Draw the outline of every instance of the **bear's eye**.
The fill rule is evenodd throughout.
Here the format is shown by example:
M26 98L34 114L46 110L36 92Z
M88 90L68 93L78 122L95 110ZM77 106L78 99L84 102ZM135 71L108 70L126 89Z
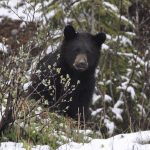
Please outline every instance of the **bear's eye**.
M79 49L74 49L73 51L77 53L79 53Z
M87 51L87 55L91 55L91 51Z

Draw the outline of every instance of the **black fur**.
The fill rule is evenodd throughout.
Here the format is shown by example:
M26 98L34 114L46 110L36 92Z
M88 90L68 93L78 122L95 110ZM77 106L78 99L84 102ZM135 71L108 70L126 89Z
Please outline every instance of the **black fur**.
M38 64L37 69L41 70L40 76L35 76L32 86L30 89L30 93L33 92L32 96L30 97L39 100L43 94L44 99L49 101L49 105L53 105L56 101L60 100L61 95L66 97L62 98L67 101L59 103L59 108L63 111L68 106L70 107L66 110L65 114L67 113L69 117L76 119L78 118L77 113L78 115L78 107L81 114L81 120L83 120L83 106L84 108L85 119L88 120L90 114L89 112L89 108L91 104L92 100L92 96L94 91L95 81L95 70L98 64L100 57L100 52L101 46L104 42L107 36L103 33L100 33L94 36L88 33L76 33L74 28L69 25L64 28L64 35L65 37L61 46L54 54L49 54L44 57ZM65 96L66 91L64 91L64 88L60 82L60 76L66 77L67 73L71 79L70 83L69 88L72 89L72 85L76 85L76 88L70 93ZM53 64L57 63L56 68L61 68L61 71L59 75L54 69ZM49 90L49 78L50 80L50 85L54 85L54 93L52 96L52 90ZM80 55L85 56L81 59L86 58L86 60L82 60L83 65L80 65ZM53 71L51 73L48 65L51 65ZM47 80L46 84L42 82L43 78ZM77 86L77 80L80 80L80 84ZM60 58L58 60L58 54L60 54ZM69 101L71 96L73 101ZM86 68L84 67L84 63L86 63ZM83 67L84 68L78 68L78 66Z

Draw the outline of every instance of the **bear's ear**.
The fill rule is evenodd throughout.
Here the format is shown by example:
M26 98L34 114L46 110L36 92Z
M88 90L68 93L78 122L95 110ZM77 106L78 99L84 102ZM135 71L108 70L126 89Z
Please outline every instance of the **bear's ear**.
M106 34L104 33L99 33L95 35L94 34L94 38L98 45L100 45L100 46L105 42L106 38Z
M66 40L68 40L72 38L76 35L76 32L74 28L72 27L74 26L68 25L67 25L64 30L64 35Z

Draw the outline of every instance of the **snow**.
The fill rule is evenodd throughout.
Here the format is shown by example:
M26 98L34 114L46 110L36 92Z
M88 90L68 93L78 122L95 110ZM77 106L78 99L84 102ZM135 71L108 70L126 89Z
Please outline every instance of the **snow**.
M113 108L110 108L115 115L116 115L116 119L124 120L123 119L121 115L123 111L123 109L119 108L118 107L123 104L125 103L123 101L119 99L116 103Z
M148 64L149 66L150 61L145 61L147 62L143 61L139 56L138 58L138 55L131 53L127 53L117 52L118 55L121 55L134 58L135 60L136 58L136 60L140 65L145 66L145 70L148 71L146 70L147 66ZM131 58L130 62L131 60L131 63L134 62Z
M92 101L93 105L100 97L101 99L101 95L96 95L94 92L93 97L93 103ZM104 101L108 101L108 102L112 101L112 99L109 95L105 94L104 99Z
M79 130L79 133L81 133L85 135L92 133L93 133L93 131L88 129L89 130ZM76 132L78 132L77 130Z
M132 32L124 32L129 35L135 36L136 34Z
M120 35L119 37L121 45L122 44L130 43L128 44L132 45L132 43L130 39L124 36ZM118 36L115 37L117 38L113 38L113 41L117 41L118 40Z
M131 98L134 99L136 95L135 92L134 88L130 86L128 88L127 86L127 91L131 93Z
M121 100L118 100L114 106L114 108L116 108L125 103Z
M105 49L109 49L109 46L105 44L102 45L102 50Z
M122 76L120 77L124 80L125 78L126 81L122 83L121 82L121 86L118 86L117 89L121 89L126 90L130 93L131 93L131 98L134 99L136 95L134 88L132 86L128 86L129 80L130 82L129 78Z
M0 113L0 123L2 118L2 117L6 108L3 106L0 107L0 112L3 112L1 113L3 114ZM2 110L1 109L2 107Z
M46 51L46 54L48 54L52 52L52 48L51 45L49 46L48 47Z
M104 85L104 82L100 81L97 83L100 85Z
M28 89L28 88L31 84L32 82L31 81L26 83L23 85L23 87L24 91Z
M20 8L16 9L15 6L17 6L17 2L18 4L22 1L20 0L10 0L8 3L8 7L9 5L11 9L12 7L12 10L7 8L5 8L2 6L3 2L2 0L0 3L1 9L1 13L0 15L3 16L9 16L9 18L15 19L19 19L19 21L22 17L22 19L27 21L31 21L33 16L32 17L33 13L35 18L37 18L39 17L39 13L37 12L34 14L34 12L32 10L29 12L27 12L26 8L30 6L30 4L28 4L24 6L23 6ZM7 1L5 1L6 6L7 5ZM38 5L37 8L34 9L36 10L38 9Z
M74 22L76 20L72 18L64 18L64 23L67 24L70 22Z
M0 51L4 51L2 52L7 53L7 47L2 43L0 43Z
M99 108L97 109L98 110L92 111L91 115L95 116L95 115L103 110L103 108Z
M107 80L109 81L106 81L106 85L107 85L113 82L111 80Z
M0 150L25 150L27 149L23 148L23 143L8 142L2 142L0 148ZM44 146L38 145L35 146L31 149L34 150L49 150L49 146L47 145L42 145Z
M106 39L109 39L110 41L111 37L109 34L108 34L106 34Z
M142 144L148 142L150 139L150 131L142 131L140 132L125 134L123 134L117 135L113 137L106 139L94 139L89 143L84 143L84 145L81 143L71 142L67 144L65 144L58 148L57 150L102 150L122 150L146 150L150 149L150 144Z
M138 104L136 105L138 106L140 110L140 115L141 113L142 111L142 114L146 115L146 112L142 105Z
M118 12L120 10L116 7L118 6L115 6L115 5L108 2L103 2L104 5L110 8L109 11L114 12ZM136 26L129 20L125 17L123 16L121 16L121 19L127 22L133 26L134 27ZM117 14L117 17L120 18L120 15ZM129 32L129 34L130 34L130 33Z
M129 20L125 17L123 16L121 16L121 19L127 22L135 28L135 25ZM120 18L120 15L117 15L118 18Z
M127 53L117 52L118 55L122 55L132 57L135 55L132 53Z
M100 98L102 97L100 95L96 95L94 92L93 96L93 100L92 102L93 104Z
M98 77L99 69L98 67L95 71L95 77Z
M144 99L147 99L147 96L142 92L141 94Z
M108 102L112 101L112 98L108 95L105 94L104 101L108 101Z
M129 67L127 70L127 77L129 77L131 75L132 71Z
M93 139L88 143L84 143L70 142L59 147L57 150L113 150L111 149L116 150L149 150L150 148L150 144L146 144L150 141L150 130L146 131L141 131L133 133L120 134L107 139ZM25 150L27 149L23 148L23 143L7 142L2 142L0 148L2 150ZM50 147L47 145L42 145L44 146L37 145L32 148L32 150L50 150Z
M63 135L62 134L60 138L67 142L67 141L71 142L71 139Z
M89 130L76 130L76 133L79 133L84 135L84 140L88 140L91 141L93 139L90 137L85 135L92 134L93 132L94 131L87 129ZM70 142L71 142L71 141L70 140Z
M38 3L35 7L35 8L30 6L34 6L33 3L25 2L24 1L25 5L22 6L17 8L17 2L18 4L22 2L22 0L11 0L8 2L8 1L4 1L0 1L0 9L1 11L0 16L12 18L14 20L21 20L28 21L43 20L44 24L46 22L44 16L42 19L42 12L39 12L39 9L43 8L42 7L40 3ZM55 11L52 11L47 14L46 15L46 16L48 19L53 16L55 15ZM3 8L3 3L5 2L6 7L7 6L7 2L9 4L8 5L11 9L4 7ZM48 5L51 1L45 2L44 0L44 5ZM25 25L26 24L22 24L21 26ZM0 21L2 20L1 18Z
M146 50L145 52L145 56L149 54L149 50Z
M93 105L100 97L101 99L101 95L96 95L94 92L93 97L93 103L92 101ZM112 101L112 99L109 95L105 94L104 99L104 101L108 101L108 102Z
M113 11L117 12L118 10L118 8L114 5L108 2L103 2L104 5L111 8Z
M25 22L23 22L20 24L20 28L24 28L22 27L26 26Z
M41 106L40 108L39 106L35 112L35 114L40 114L42 110Z
M114 109L112 109L112 113L113 111L116 115L116 119L124 120L123 119L121 115L121 113L124 111L122 109L118 108Z
M79 3L80 5L81 1L77 2L79 1L73 1L75 2L73 6L75 7L78 6ZM86 0L82 0L82 4L84 2L88 1ZM73 2L72 1L72 3L73 3Z
M123 120L121 114L123 111L122 109L118 108L112 108L112 112L116 114L116 119L118 119Z
M136 68L140 68L142 66L146 67L145 68L146 73L148 70L147 69L150 63L149 59L148 61L144 61L144 58L141 59L138 55L131 53L125 53L117 52L118 55L121 55L133 58L129 60L131 61L129 61L132 66L132 63L135 63L135 59L138 64L137 63ZM135 93L134 88L130 86L130 87L127 88L127 91L131 93L131 96L133 100L135 96ZM127 82L124 83L122 83L122 87L117 87L120 89L124 89L125 90L126 89L125 84L126 83L127 86L128 83ZM139 75L139 78L142 74L142 73L140 70L137 74L138 77ZM130 75L131 71L130 70L126 70L128 71L127 76ZM146 51L145 53L147 56L148 52L148 51ZM129 79L126 80L129 81Z
M114 122L111 122L110 119L111 118L107 119L109 117L107 115L104 116L108 117L104 119L104 124L105 122L107 129L108 127L108 134L111 135L113 134L114 130L116 127L114 124Z

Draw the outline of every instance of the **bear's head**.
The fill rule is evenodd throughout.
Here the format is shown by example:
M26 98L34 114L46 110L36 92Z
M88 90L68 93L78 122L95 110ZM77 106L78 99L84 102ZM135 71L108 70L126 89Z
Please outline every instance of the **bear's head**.
M106 40L106 36L105 33L99 33L95 35L94 35L87 33L77 33L74 28L70 25L69 25L65 27L64 32L64 40L61 48L63 52L64 57L66 62L69 66L77 71L81 72L90 69L95 69L99 61L100 56L100 52L101 46L104 42Z

